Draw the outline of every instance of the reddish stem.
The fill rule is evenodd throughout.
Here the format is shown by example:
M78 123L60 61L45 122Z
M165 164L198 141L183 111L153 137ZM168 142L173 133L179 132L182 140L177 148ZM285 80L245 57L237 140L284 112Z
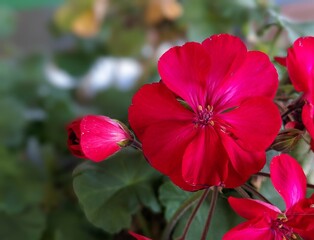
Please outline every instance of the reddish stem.
M181 237L177 240L184 240L187 234L191 224L196 215L196 214L198 211L200 207L208 195L208 194L210 190L209 188L205 190L198 202L196 207L194 209L188 220L183 233Z
M213 194L211 198L211 200L209 212L207 219L202 235L201 240L206 240L206 238L210 225L211 221L216 205L218 197L218 188L219 187L215 186L213 188Z
M253 175L257 175L266 177L270 177L270 174L269 173L259 172ZM312 184L307 183L307 187L310 188L314 189L314 185Z

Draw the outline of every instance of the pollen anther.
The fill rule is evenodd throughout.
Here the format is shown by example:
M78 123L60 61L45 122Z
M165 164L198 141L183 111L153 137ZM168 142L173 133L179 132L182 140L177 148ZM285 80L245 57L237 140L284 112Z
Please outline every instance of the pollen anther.
M197 110L195 118L193 122L194 123L196 127L203 127L209 125L214 126L214 121L212 120L213 112L213 106L209 105L208 105L205 107L198 105L197 108Z

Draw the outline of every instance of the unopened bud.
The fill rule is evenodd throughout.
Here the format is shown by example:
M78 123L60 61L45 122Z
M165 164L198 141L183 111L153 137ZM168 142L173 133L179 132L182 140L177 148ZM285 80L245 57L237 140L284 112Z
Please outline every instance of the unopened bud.
M286 129L280 132L277 136L274 142L272 143L271 148L277 151L285 152L289 152L290 150L294 148L298 141L300 139L303 132L297 129L291 129L293 128L289 129Z
M127 127L122 123L118 121L105 116L89 115L78 119L72 122L67 128L68 132L68 147L72 154L78 157L90 159L91 160L97 162L104 160L121 149L123 147L130 145L133 141L133 137L131 133Z

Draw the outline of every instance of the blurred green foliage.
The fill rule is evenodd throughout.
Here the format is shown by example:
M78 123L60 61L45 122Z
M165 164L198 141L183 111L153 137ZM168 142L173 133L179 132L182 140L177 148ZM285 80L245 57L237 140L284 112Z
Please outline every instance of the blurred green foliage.
M134 92L144 83L159 80L156 68L158 58L163 50L162 45L170 46L183 41L200 41L215 33L228 32L241 37L251 49L263 50L272 56L283 53L295 38L304 35L314 35L314 23L297 23L281 16L271 2L259 0L225 0L219 1L197 0L169 1L169 8L177 11L164 12L156 6L153 17L148 10L154 0L121 1L91 0L46 0L0 1L0 143L0 238L7 240L30 240L131 239L125 231L129 229L159 238L165 226L176 210L193 193L183 192L166 181L147 164L140 154L127 150L100 164L82 161L70 155L66 147L66 125L76 117L89 113L107 115L127 123L127 110ZM135 78L135 84L124 90L112 84L100 89L95 88L89 74L96 61L105 57L113 58L128 57L138 62L142 71ZM33 46L33 51L23 51L23 39L16 39L21 13L42 8L50 8L54 15L45 27L51 34L45 50ZM224 232L239 221L226 203L226 193L220 195L212 228L216 230L208 239L220 239ZM198 239L210 205L206 202L197 216L188 235L188 239ZM276 204L279 196L273 194L269 182L264 182L260 190ZM281 81L286 84L281 88L289 99L294 99L286 74L281 74ZM186 212L175 229L174 236L180 235L190 212ZM306 149L303 155L298 155L299 162L308 163L313 156ZM55 74L61 74L64 82L60 85L51 75L51 65ZM307 146L304 142L295 151L295 155ZM110 75L105 66L100 76ZM65 85L65 78L71 79L71 84ZM74 190L72 184L72 173L74 169ZM95 13L95 6L103 10ZM113 84L117 81L117 77L112 77ZM120 72L119 68L115 68L114 72ZM307 172L313 175L313 169Z

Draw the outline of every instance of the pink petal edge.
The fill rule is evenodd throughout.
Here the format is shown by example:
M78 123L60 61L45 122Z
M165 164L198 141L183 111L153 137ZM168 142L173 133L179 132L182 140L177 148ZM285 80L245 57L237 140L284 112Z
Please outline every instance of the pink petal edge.
M287 210L306 196L306 186L307 180L302 168L296 160L287 154L282 154L273 158L270 164L270 170L271 180L275 188L285 201L286 207Z

